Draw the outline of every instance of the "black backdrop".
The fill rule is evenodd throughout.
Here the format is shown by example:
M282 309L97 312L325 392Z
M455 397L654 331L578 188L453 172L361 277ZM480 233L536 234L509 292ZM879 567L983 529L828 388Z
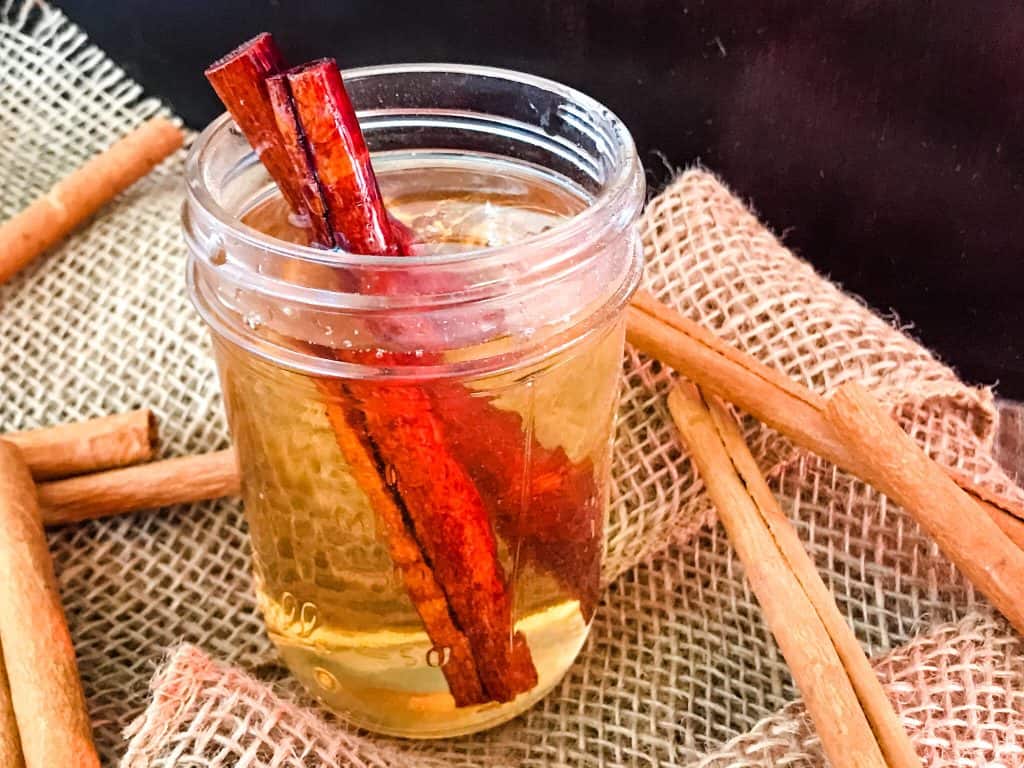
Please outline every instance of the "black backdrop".
M1014 0L928 2L924 0L719 0L542 0L431 2L424 0L236 0L224 1L58 0L67 13L151 92L163 97L194 127L202 127L219 108L201 76L205 64L255 32L272 30L291 60L333 55L345 66L401 61L457 61L513 67L565 81L602 100L625 119L637 141L653 187L664 182L673 168L701 161L726 179L797 252L877 308L915 325L914 333L971 381L999 384L1001 394L1024 399L1024 270L1021 257L1024 234L1024 3Z

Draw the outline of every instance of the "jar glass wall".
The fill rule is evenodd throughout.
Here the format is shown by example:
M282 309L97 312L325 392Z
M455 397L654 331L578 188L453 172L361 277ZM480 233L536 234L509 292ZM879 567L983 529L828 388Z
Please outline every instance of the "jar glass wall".
M229 422L237 448L253 547L256 590L269 632L287 665L323 703L359 725L400 736L437 737L469 732L505 721L534 703L563 676L582 646L597 602L616 395L624 332L622 311L639 278L640 252L634 225L643 196L642 178L631 140L620 122L599 104L565 86L520 74L478 67L409 65L355 70L346 74L390 214L414 231L417 245L411 257L373 257L310 248L247 144L225 116L205 130L190 152L184 226L190 252L188 279L194 302L211 329Z

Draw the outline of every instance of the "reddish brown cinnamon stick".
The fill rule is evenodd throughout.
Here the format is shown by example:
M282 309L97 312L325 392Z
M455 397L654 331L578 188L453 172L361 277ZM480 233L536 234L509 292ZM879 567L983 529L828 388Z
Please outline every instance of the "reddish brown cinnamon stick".
M370 161L370 156L352 105L344 88L340 71L333 59L322 59L285 73L298 121L301 125L334 240L331 244L353 253L383 255L401 255L400 244L392 229Z
M497 546L482 499L471 479L442 443L443 423L433 409L426 393L417 386L367 384L351 381L348 386L366 417L367 430L383 462L394 470L397 488L412 521L416 535L451 606L455 617L470 641L481 680L491 697L505 702L536 685L537 677L524 637L513 630L511 599L497 555Z
M336 383L326 382L327 415L334 430L337 441L356 482L367 496L383 528L392 560L401 573L408 593L434 646L448 659L442 669L458 707L487 702L488 698L479 677L468 639L456 625L450 614L448 602L433 572L425 561L419 544L407 527L403 516L402 501L382 480L375 462L350 421L350 417L337 402Z
M359 423L361 415L343 407L342 393L336 381L320 380L318 385L324 396L328 415L340 449L355 478L373 506L393 560L402 574L407 591L434 647L451 649L442 671L458 707L487 702L467 638L454 623L446 600L415 539L407 529L400 509L401 501L381 480L380 471L352 423ZM265 104L244 109L236 105L232 112L245 112L249 117L249 125L242 128L252 143L259 140L274 148L275 155L289 160L273 174L279 186L291 192L286 196L295 211L306 214L317 242L330 246L334 239L301 125L297 119L287 79L282 75L267 76L264 92L249 85L231 86L232 79L247 79L253 75L248 62L252 57L263 58L259 53L247 53L247 45L260 49L274 45L262 36L239 48L238 55L223 68L220 77L228 83L225 94L248 93L250 99L259 99L265 91ZM275 73L283 66L278 55L266 71Z
M490 696L503 702L536 685L536 674L524 638L511 629L512 604L497 556L497 547L480 494L462 466L450 454L442 440L443 426L427 394L419 386L391 386L350 382L345 386L365 418L367 438L381 461L398 475L396 486L417 538L472 648L478 674ZM286 76L314 168L337 245L360 252L398 255L402 248L390 227L369 162L369 155L335 63L323 61L289 72ZM364 361L380 365L378 357Z
M481 496L463 467L450 454L442 438L444 426L426 392L418 386L394 386L353 381L344 385L365 418L367 438L378 458L398 476L396 486L418 540L458 622L470 642L481 680L490 697L503 702L536 685L537 677L525 639L512 629L512 602L497 555L497 546ZM401 255L403 246L392 231L369 160L369 153L337 67L333 60L322 60L285 73L301 129L334 236L334 244L356 252L383 255ZM393 355L367 355L360 361L376 365L391 363ZM358 353L343 358L359 359Z
M272 177L293 210L303 211L304 199L291 168L290 158L277 130L266 89L265 78L284 69L284 59L270 34L263 33L243 44L210 66L204 74Z
M295 110L290 87L286 75L277 75L266 78L266 86L278 132L290 160L293 177L297 180L304 208L316 241L322 244L335 243L334 231L327 217L326 207L320 186L316 178L306 137Z

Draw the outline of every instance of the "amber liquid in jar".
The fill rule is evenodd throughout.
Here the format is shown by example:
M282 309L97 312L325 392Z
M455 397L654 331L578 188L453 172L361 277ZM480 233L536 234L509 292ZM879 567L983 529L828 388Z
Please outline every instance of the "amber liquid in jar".
M383 380L364 382L389 398L426 397L444 425L444 439L485 503L510 604L512 631L525 639L538 681L513 699L457 707L444 673L453 650L433 643L389 548L387 531L339 444L328 411L344 398L345 382L325 385L324 380L280 367L218 340L218 358L227 408L243 471L243 494L251 533L257 597L271 637L289 668L321 702L356 724L385 733L423 738L458 735L504 721L529 707L561 678L583 645L598 595L613 419L624 329L620 320L530 366L483 377L392 383ZM378 175L389 212L415 232L415 253L438 253L514 244L581 210L588 203L577 191L556 185L527 168L496 167L468 159L461 163L378 162ZM264 232L295 243L308 240L305 231L277 197L254 206L244 220ZM414 477L384 462L378 469L386 485L400 496L405 483L428 482L434 467L420 467ZM360 341L349 328L330 328L331 344L358 351ZM508 343L498 327L489 343L498 352ZM445 360L458 360L459 350L445 350Z

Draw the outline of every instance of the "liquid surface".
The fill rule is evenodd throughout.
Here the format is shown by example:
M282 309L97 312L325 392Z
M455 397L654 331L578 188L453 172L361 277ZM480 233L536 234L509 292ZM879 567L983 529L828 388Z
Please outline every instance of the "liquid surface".
M523 166L509 165L500 171L465 161L424 166L420 160L410 162L397 159L390 162L375 160L378 180L387 209L393 217L410 228L413 234L412 246L415 255L454 253L513 244L543 232L584 209L587 202L576 191L546 182ZM287 242L310 244L310 233L306 222L290 213L282 198L276 196L244 217L247 224Z
M584 342L527 370L479 379L408 384L325 381L279 368L219 342L216 349L229 418L243 469L243 491L253 544L256 591L271 636L289 667L317 698L358 725L401 736L434 737L470 732L507 720L536 701L562 677L583 645L598 594L613 417L623 339L623 325L619 321ZM525 639L537 683L511 700L457 706L448 678L459 649L436 643L425 625L422 603L412 596L408 567L396 565L395 531L358 460L339 434L339 419L372 459L374 476L405 511L405 527L426 551L431 532L418 528L417 513L429 520L431 510L409 507L421 484L439 481L441 461L421 460L412 467L393 438L407 428L412 413L429 420L454 473L463 473L486 511L484 538L493 540L493 551L473 550L480 563L497 569L509 602L509 644ZM439 253L515 243L555 224L586 205L581 197L520 172L486 173L477 166L415 167L382 163L378 173L390 214L417 232L417 253ZM246 222L284 240L306 242L306 230L274 199L251 211ZM443 575L444 543L428 567ZM470 634L473 622L455 615L457 627ZM458 602L449 582L446 591L450 607ZM475 665L492 663L474 653Z

